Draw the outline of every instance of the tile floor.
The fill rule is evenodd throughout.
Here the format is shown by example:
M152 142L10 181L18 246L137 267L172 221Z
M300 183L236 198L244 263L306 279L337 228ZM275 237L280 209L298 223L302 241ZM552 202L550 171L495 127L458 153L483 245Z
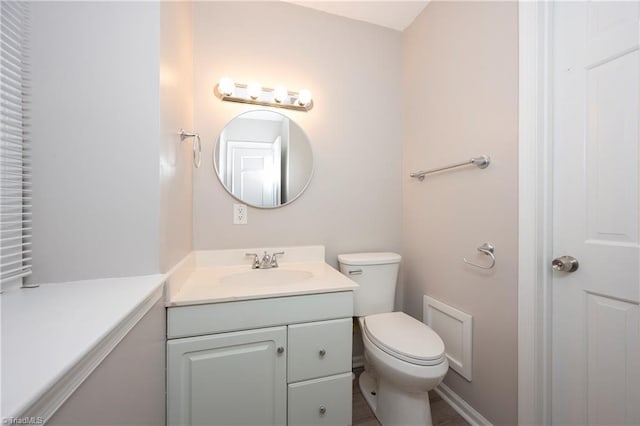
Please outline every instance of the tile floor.
M433 391L429 393L432 415L432 421L434 426L446 425L449 426L470 426L464 419ZM353 370L356 375L356 380L353 381L353 391L352 395L353 407L353 415L352 413L353 426L381 426L377 420L363 397L357 384L357 378L364 368L358 368Z

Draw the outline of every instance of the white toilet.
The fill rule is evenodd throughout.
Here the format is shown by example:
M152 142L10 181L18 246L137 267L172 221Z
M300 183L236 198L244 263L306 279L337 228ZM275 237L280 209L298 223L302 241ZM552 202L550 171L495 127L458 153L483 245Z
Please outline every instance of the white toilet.
M432 424L428 392L440 384L449 368L441 338L425 324L401 312L393 312L397 277L401 256L394 253L355 253L338 255L340 271L358 283L360 287L354 292L354 313L358 318L364 344L365 370L360 376L359 383L360 390L382 426L412 426Z

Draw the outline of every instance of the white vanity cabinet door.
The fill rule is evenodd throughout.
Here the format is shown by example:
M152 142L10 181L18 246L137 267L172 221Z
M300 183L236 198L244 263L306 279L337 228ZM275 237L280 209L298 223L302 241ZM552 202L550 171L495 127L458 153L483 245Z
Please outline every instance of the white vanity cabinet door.
M286 326L169 340L167 344L167 425L226 425L261 426L286 424L287 385L286 380Z
M288 343L289 347L288 362L288 382L294 382L351 371L352 343L352 317L334 320L297 324L288 326Z
M295 426L347 426L352 424L352 373L343 373L343 374L290 384L288 391L288 425Z

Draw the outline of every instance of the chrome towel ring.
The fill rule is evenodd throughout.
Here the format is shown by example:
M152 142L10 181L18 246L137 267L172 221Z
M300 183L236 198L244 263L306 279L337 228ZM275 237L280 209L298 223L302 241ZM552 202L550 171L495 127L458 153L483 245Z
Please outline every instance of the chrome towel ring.
M201 164L201 141L199 133L193 133L187 132L183 129L180 129L179 136L180 134L180 140L183 141L188 138L195 138L193 145L193 159L195 168L199 168Z

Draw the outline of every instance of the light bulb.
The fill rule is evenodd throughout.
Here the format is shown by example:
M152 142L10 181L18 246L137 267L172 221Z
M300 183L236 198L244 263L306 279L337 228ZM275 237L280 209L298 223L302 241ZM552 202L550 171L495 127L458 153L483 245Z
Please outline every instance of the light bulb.
M288 91L284 86L280 86L275 88L273 92L275 102L281 103L285 101L288 97Z
M306 89L302 89L299 93L298 98L298 104L302 106L304 106L308 105L311 101L311 93L310 91Z
M228 77L224 77L219 80L218 87L220 93L226 96L233 96L235 88L235 84L233 80Z
M262 91L262 88L260 84L256 82L251 82L247 87L247 92L250 97L255 100L259 97Z

